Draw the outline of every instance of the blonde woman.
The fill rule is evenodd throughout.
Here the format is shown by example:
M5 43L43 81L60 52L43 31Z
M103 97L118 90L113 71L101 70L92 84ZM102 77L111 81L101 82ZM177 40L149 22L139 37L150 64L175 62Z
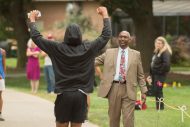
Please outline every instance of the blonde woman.
M26 54L28 58L27 65L27 79L30 80L31 90L32 93L37 93L39 85L40 71L39 60L38 60L39 58L40 50L31 39L28 42L28 46Z
M155 46L154 53L153 55L150 70L152 71L150 71L152 79L152 87L153 95L155 96L156 102L156 109L159 110L159 109L162 110L164 109L164 104L163 102L159 103L158 101L162 98L163 98L163 83L165 82L166 76L170 69L170 59L172 52L172 51L168 43L164 37L157 37L155 41Z

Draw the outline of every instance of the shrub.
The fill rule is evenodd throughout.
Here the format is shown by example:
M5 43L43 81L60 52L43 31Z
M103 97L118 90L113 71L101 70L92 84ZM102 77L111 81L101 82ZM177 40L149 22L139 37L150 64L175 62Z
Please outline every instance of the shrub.
M85 15L79 14L74 14L66 16L65 20L64 22L60 22L55 24L57 26L55 27L59 29L63 28L67 28L65 27L72 23L77 23L81 28L82 32L84 32L88 30L91 30L92 29L91 26L90 18L83 16Z
M180 66L190 66L189 60L190 62L190 55L189 57L190 51L190 41L188 37L186 36L181 36L177 37L173 36L173 37L166 38L171 45L172 51L173 52L171 60L172 64Z

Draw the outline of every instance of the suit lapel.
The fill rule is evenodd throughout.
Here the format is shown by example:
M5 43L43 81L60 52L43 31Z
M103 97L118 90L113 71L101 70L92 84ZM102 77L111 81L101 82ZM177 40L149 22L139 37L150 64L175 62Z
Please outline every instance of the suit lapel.
M128 60L126 73L128 71L132 60L132 51L129 47L128 50Z

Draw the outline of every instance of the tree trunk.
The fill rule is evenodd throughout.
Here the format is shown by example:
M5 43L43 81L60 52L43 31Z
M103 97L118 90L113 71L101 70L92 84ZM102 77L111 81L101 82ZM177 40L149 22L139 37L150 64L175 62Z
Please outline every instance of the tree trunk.
M158 35L158 34L160 31L160 29L158 29L158 20L155 20L155 18L153 15L153 0L109 0L111 1L104 0L103 4L107 5L110 10L115 10L116 8L120 8L130 16L133 20L135 27L135 32L137 48L141 52L142 62L144 70L145 73L149 73L150 68L150 64L153 52L154 46L154 41Z
M134 22L135 27L135 31L137 48L141 53L141 57L144 70L145 73L149 73L150 68L150 64L153 52L154 46L154 41L157 36L156 23L157 23L153 15L153 5L152 0L137 0L137 6L134 6L134 8L129 8L125 11L128 11Z
M21 69L25 68L26 64L26 60L27 60L26 54L27 42L29 38L29 34L26 20L25 15L26 15L25 12L26 12L23 7L24 7L23 5L23 1L21 0L17 1L12 1L10 11L11 18L13 25L15 33L15 35L17 42L18 49L17 54L17 69Z
M150 69L150 64L153 52L154 46L154 41L156 37L156 34L154 24L152 22L152 18L151 16L149 17L141 17L141 19L136 20L134 19L135 28L137 48L141 53L142 62L145 74L146 73L148 73Z

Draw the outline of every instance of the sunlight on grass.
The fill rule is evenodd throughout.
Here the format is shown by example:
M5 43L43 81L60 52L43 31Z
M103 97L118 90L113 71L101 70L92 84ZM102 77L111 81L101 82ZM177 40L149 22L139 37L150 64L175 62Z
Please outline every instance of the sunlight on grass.
M6 58L6 66L9 68L16 68L17 60L16 58ZM40 67L43 67L44 65L44 59L40 57L39 61L40 63Z
M155 109L155 105L154 98L152 97L148 97L147 100L147 106L148 106L147 110L141 111L135 111L135 127L190 127L190 118L186 116L184 118L184 123L181 122L181 112L176 110L170 109L170 108L166 106L164 111L159 112ZM179 81L183 84L179 89L178 87L174 88L172 87L164 88L165 103L171 106L175 107L185 105L187 106L187 113L190 114L190 103L189 99L190 95L190 83L189 79L184 81L183 80ZM102 99L104 98L97 97L97 90L95 87L94 93L91 94L91 103L90 110L88 115L91 122L96 124L100 127L109 127L108 112L108 104L107 99ZM6 82L6 87L12 89L30 94L31 94L29 81L27 80L25 76L21 76L23 77L7 77ZM40 87L38 93L34 95L48 100L52 102L54 102L56 95L52 94L47 94L46 90L46 86L43 75L42 77L41 75L40 82ZM170 78L168 81L172 81Z
M190 127L190 118L186 116L185 117L185 121L183 124L181 121L181 112L177 110L174 110L166 106L164 111L158 112L155 108L155 106L154 97L147 97L147 106L148 106L147 110L141 111L135 111L135 127ZM104 99L97 97L97 89L92 95L91 93L91 104L89 116L89 120L97 124L101 127L107 127L109 126L108 121L109 123L108 116L108 108L107 99ZM186 105L188 110L187 111L190 115L190 103L189 98L190 94L190 86L186 86L179 88L175 88L169 87L164 89L165 103L171 106L177 107L178 106Z
M190 67L171 67L171 71L190 71Z
M11 68L15 68L16 66L16 62L17 64L16 58L6 58L6 66Z

